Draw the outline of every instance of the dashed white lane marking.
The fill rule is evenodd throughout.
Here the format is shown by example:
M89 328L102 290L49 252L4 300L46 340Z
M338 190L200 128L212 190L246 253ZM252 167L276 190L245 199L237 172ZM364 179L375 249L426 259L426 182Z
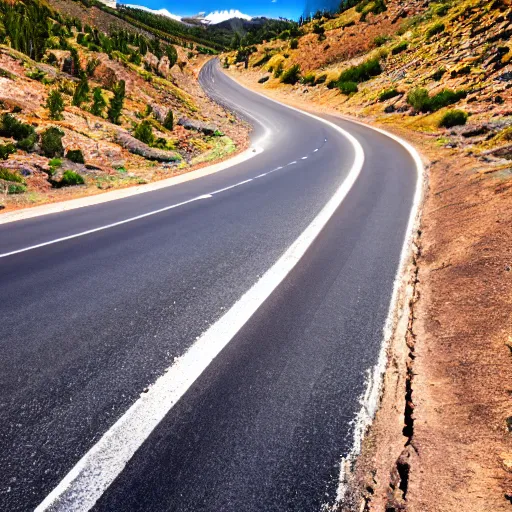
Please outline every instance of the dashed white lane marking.
M305 160L309 157L305 156L301 158L301 160Z
M252 179L245 180L243 181L227 187L220 189L210 193L212 195L218 194L218 193L229 190L242 185L250 182L254 180L251 178Z
M318 147L317 150L316 148L313 152L315 153L319 151Z
M348 194L360 173L364 162L364 152L357 140L349 133L330 122L305 112L300 112L329 126L347 139L354 149L354 162L346 177L331 198L308 226L272 267L214 324L150 387L148 392L142 395L80 460L35 510L35 512L88 512L123 470L128 462L156 427L203 372L284 279L300 260ZM297 109L280 104L293 110Z
M292 165L297 164L297 161L293 161L288 164L286 165Z

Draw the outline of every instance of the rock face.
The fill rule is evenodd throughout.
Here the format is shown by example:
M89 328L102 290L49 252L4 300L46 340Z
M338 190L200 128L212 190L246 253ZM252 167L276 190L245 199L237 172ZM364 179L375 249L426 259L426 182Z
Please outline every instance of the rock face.
M167 79L170 73L170 62L167 56L163 56L158 65L157 71L159 75Z
M181 117L178 122L178 125L182 126L186 129L191 130L195 130L203 133L206 135L212 135L218 130L216 126L196 120L192 120L185 117Z
M175 162L180 160L180 157L174 152L152 148L144 143L135 138L126 132L120 130L116 135L116 142L131 153L138 155L150 160L154 160L162 162Z
M157 57L153 54L149 52L147 52L143 59L144 65L148 67L153 70L157 70L158 69L159 61Z

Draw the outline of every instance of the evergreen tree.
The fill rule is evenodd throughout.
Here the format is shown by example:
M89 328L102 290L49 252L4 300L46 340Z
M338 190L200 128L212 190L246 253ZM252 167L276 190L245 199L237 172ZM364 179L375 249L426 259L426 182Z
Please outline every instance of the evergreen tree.
M176 64L178 57L178 55L176 49L173 45L168 45L166 48L166 54L168 58L170 63L170 67L172 67Z
M166 115L163 124L163 126L167 129L171 131L173 130L174 126L174 118L172 110L169 110Z
M80 81L75 89L74 96L73 94L72 104L75 106L80 107L82 103L88 100L89 91L89 87L87 78L86 74L82 71Z
M49 94L47 99L46 106L49 110L51 119L58 120L62 119L62 113L64 110L64 103L63 98L61 94L58 90L52 90Z
M110 121L115 124L120 124L120 118L124 102L125 94L125 80L121 80L112 87L114 95L110 102L110 105L107 114Z
M71 47L70 50L72 62L71 73L74 76L79 76L81 72L80 60L78 52L75 47Z
M104 108L106 107L106 102L104 98L100 87L96 87L93 91L93 104L91 108L91 113L99 117L102 117Z

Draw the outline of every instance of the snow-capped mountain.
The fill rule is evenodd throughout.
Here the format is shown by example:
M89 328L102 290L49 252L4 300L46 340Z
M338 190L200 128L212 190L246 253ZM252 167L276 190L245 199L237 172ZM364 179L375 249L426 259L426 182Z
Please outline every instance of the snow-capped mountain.
M185 17L173 14L164 8L155 10L141 5L129 4L123 4L127 7L146 11L165 16L177 21L182 21L193 20L209 25L215 25L234 18L237 18L249 21L253 19L252 17L243 13L237 9L214 11L206 15L203 12L195 16Z

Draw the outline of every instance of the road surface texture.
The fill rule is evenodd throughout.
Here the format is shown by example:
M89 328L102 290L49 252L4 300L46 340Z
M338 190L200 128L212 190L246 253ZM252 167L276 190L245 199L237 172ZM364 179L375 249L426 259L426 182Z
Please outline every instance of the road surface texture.
M86 208L0 225L0 255L117 222L176 204L185 204L117 226L0 258L1 307L0 410L0 511L32 511L154 381L248 290L307 227L347 176L354 162L354 147L343 135L328 125L245 90L223 74L213 61L204 68L200 78L206 92L254 123L253 144L265 150L248 161L221 172L164 189ZM336 118L330 118L358 139L365 152L365 164L351 191L295 268L165 417L94 506L97 511L313 511L334 499L341 457L350 450L352 423L365 387L365 372L376 363L417 179L413 158L398 143L368 128Z

